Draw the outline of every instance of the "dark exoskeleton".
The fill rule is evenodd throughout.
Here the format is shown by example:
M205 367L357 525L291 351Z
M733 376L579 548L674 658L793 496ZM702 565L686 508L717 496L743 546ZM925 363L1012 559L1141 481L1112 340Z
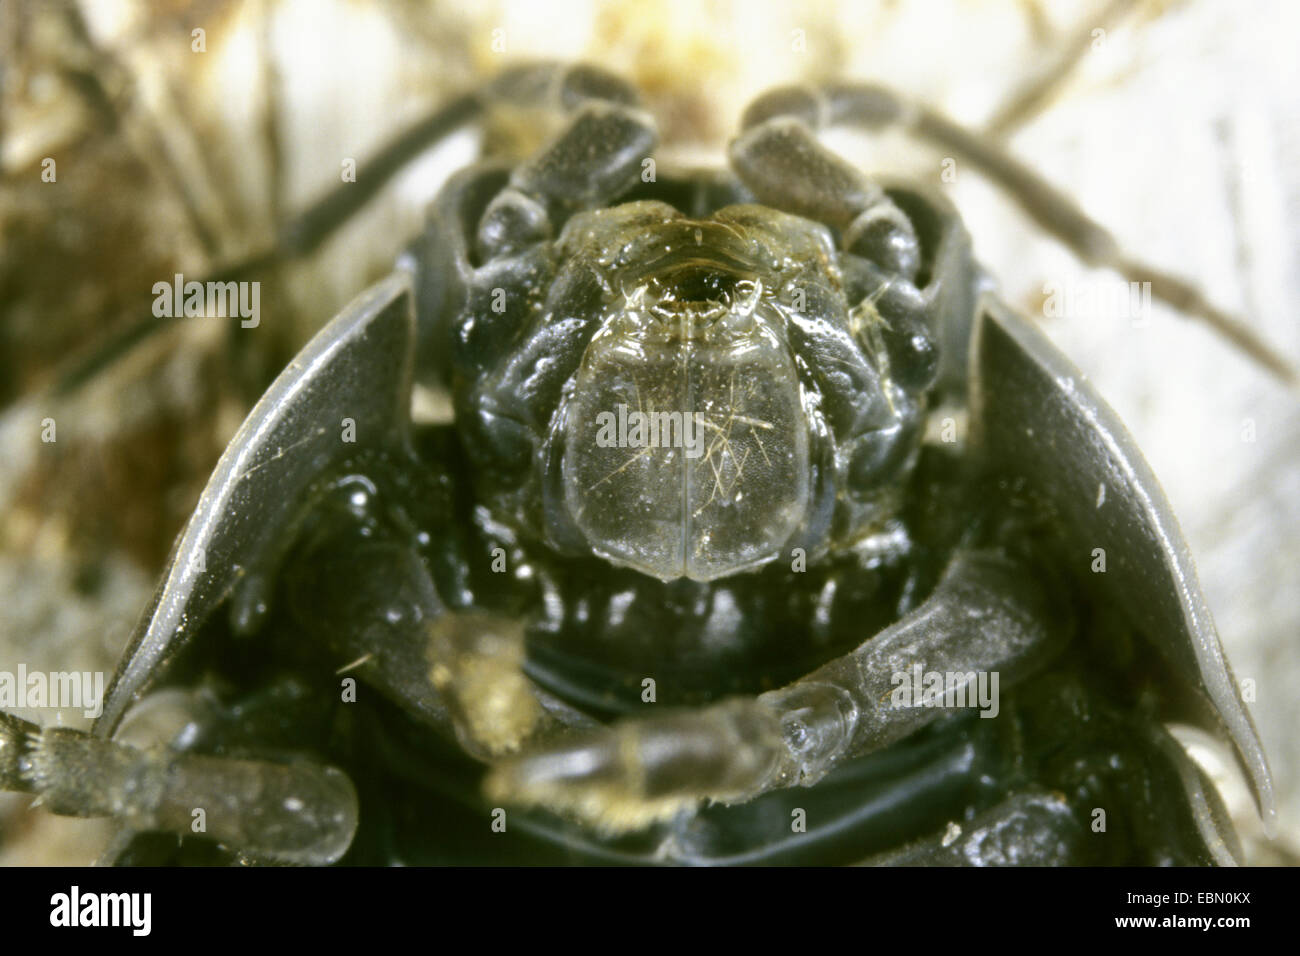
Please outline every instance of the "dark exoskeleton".
M879 186L818 142L821 127L900 125L978 153L955 126L875 86L777 90L752 104L730 152L732 172L676 173L654 168L655 126L624 82L592 68L520 67L437 115L404 149L444 133L496 100L564 114L563 131L522 165L479 164L452 178L396 272L358 298L308 345L257 405L217 467L89 734L0 717L0 784L37 793L54 813L118 818L112 862L774 862L1231 864L1241 852L1215 789L1165 727L1197 723L1232 745L1268 818L1273 812L1268 772L1173 518L1154 478L1115 416L1040 333L999 303L973 261L961 220L942 198L910 186ZM1099 256L1107 237L1037 179L985 162L1023 187L1025 207L1079 250ZM324 202L285 235L286 246L310 247L359 200ZM411 423L414 381L450 391L453 423Z

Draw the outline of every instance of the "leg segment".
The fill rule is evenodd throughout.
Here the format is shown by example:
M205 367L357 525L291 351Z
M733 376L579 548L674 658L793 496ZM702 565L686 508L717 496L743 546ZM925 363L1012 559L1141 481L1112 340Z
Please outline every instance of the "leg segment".
M551 238L572 212L601 207L637 182L642 165L658 142L654 119L636 107L635 91L617 78L591 67L548 67L527 69L502 77L499 93L520 87L524 100L571 114L560 135L512 172L507 187L492 200L478 225L477 251L484 260L500 255L508 255L531 244Z
M441 487L438 482L393 488L388 466L373 461L355 465L370 475L353 473L326 486L310 505L297 543L287 562L282 587L291 616L326 646L328 655L346 666L343 671L382 693L429 726L459 741L466 751L482 761L542 742L568 726L592 726L590 719L556 700L523 675L524 635L520 619L468 608L451 608L440 596L429 564L459 568L468 561L448 501L439 502ZM418 548L422 537L440 551L426 559ZM427 514L416 509L434 503Z
M822 105L811 92L785 88L762 98L752 106L745 116L746 131L730 146L730 160L738 176L763 204L827 223L840 231L844 248L870 261L892 275L914 280L920 264L920 246L911 222L878 185L820 143L813 132L822 125Z

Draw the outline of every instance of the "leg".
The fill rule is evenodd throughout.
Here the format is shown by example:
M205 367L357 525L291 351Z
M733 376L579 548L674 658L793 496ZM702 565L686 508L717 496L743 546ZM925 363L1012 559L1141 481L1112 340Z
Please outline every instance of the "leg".
M262 756L283 751L331 754L329 760L350 768L348 751L333 749L340 680L352 676L365 685L358 695L381 694L482 761L525 745L542 746L568 727L594 727L594 722L543 692L522 674L523 635L521 622L506 616L450 608L440 599L427 564L412 540L419 535L407 516L417 505L395 499L402 490L437 512L448 503L438 475L397 488L387 479L381 452L347 461L343 477L306 496L305 517L293 522L299 539L286 555L272 604L283 608L293 625L229 637L235 645L257 639L273 674L300 662L310 694L301 711L291 709L295 700L259 693L241 698L230 707L194 716L186 753L165 747L137 748L120 741L60 728L44 729L0 712L0 789L32 793L56 815L113 817L129 834L151 832L187 837L197 833L252 859L315 865L335 862L347 852L358 826L356 793L349 777L320 759L264 760ZM458 566L465 564L457 529L438 526L446 532L429 544ZM332 681L321 660L342 665ZM212 752L249 755L246 760L212 756ZM216 666L235 655L218 648ZM204 829L194 829L199 809Z
M617 78L591 67L547 65L509 69L480 91L460 95L388 141L358 169L357 181L336 186L280 228L271 246L238 261L220 264L205 280L225 282L254 278L272 267L310 255L366 205L408 164L456 131L480 118L494 103L505 102L575 112L567 149L561 149L563 139L550 154L552 161L565 163L559 171L574 179L548 178L546 166L537 168L533 178L543 180L542 196L592 195L611 188L624 188L634 181L615 174L603 179L597 175L606 167L599 162L580 168L586 160L572 152L596 145L603 148L615 141L610 132L625 134L623 142L638 166L653 145L653 128L648 119L631 108L637 99L631 88ZM173 321L148 316L81 355L73 356L54 384L56 394L71 393ZM149 313L149 302L141 302L140 314ZM610 165L618 165L618 158L606 155ZM503 223L496 232L511 232Z
M284 536L294 539L280 560L263 570L278 585L247 597L235 586L226 644L192 644L183 665L217 673L225 685L244 686L252 680L240 663L228 674L222 665L249 657L266 663L265 673L305 673L314 706L299 712L264 695L257 721L248 696L214 714L195 714L188 753L161 747L141 750L114 739L61 729L46 729L0 713L0 789L33 793L57 815L112 817L128 830L188 836L197 832L248 856L269 861L315 864L334 862L347 851L357 828L357 799L350 779L325 762L351 766L331 732L339 715L341 681L352 676L365 685L352 700L375 701L381 695L482 761L526 745L541 746L568 727L590 728L595 723L538 688L523 675L523 628L510 616L451 607L441 599L430 569L436 568L445 593L460 599L474 581L456 579L470 563L447 469L439 469L437 454L410 469L401 449L381 448L361 451L301 495L300 514L288 519ZM286 762L260 759L281 750L331 756ZM271 608L249 618L235 609L263 603ZM192 829L200 809L206 829ZM231 759L213 754L238 753L249 759Z
M738 804L776 788L814 784L845 760L882 749L938 717L934 704L899 693L915 669L957 676L948 693L973 700L980 670L1009 687L1058 651L1063 642L1041 588L1022 566L985 551L958 555L931 598L911 614L850 652L787 687L752 698L738 698L701 710L630 721L498 764L486 783L490 798L569 811L611 831L637 828L707 800ZM988 704L997 707L996 690Z
M1004 138L1027 123L1043 109L1065 80L1071 76L1080 62L1094 47L1094 31L1099 28L1109 30L1133 10L1135 6L1134 0L1111 0L1099 11L1089 11L1079 23L1072 28L1069 35L1044 68L1034 73L1027 82L1008 96L985 125L984 132L992 138Z
M387 143L359 171L356 182L339 185L281 228L272 246L238 261L219 265L205 280L225 283L255 279L271 267L309 255L362 208L410 161L479 115L483 106L478 96L466 95L451 102ZM149 315L84 353L73 357L54 382L54 393L67 396L175 320ZM150 312L147 300L140 305L141 316Z
M282 763L193 755L162 748L144 751L66 728L43 729L0 712L0 788L33 793L55 814L82 817L112 816L131 830L163 831L182 837L198 832L253 856L274 862L316 865L334 862L346 852L358 824L357 798L351 782L340 770L310 762Z
M1069 197L986 136L968 130L944 116L874 84L830 85L818 90L795 87L777 89L757 99L743 115L744 132L732 145L732 160L741 179L765 202L845 228L845 210L854 209L872 195L863 176L819 144L812 132L829 125L850 125L870 130L899 125L917 138L961 156L1001 186L1039 226L1063 242L1087 264L1111 268L1129 281L1150 281L1152 295L1206 324L1289 386L1298 383L1296 370L1240 319L1213 306L1190 283L1127 256L1109 231L1086 215ZM890 250L907 248L906 233L875 224L868 229L849 226L844 247L880 264ZM867 223L894 222L893 213L864 214Z

